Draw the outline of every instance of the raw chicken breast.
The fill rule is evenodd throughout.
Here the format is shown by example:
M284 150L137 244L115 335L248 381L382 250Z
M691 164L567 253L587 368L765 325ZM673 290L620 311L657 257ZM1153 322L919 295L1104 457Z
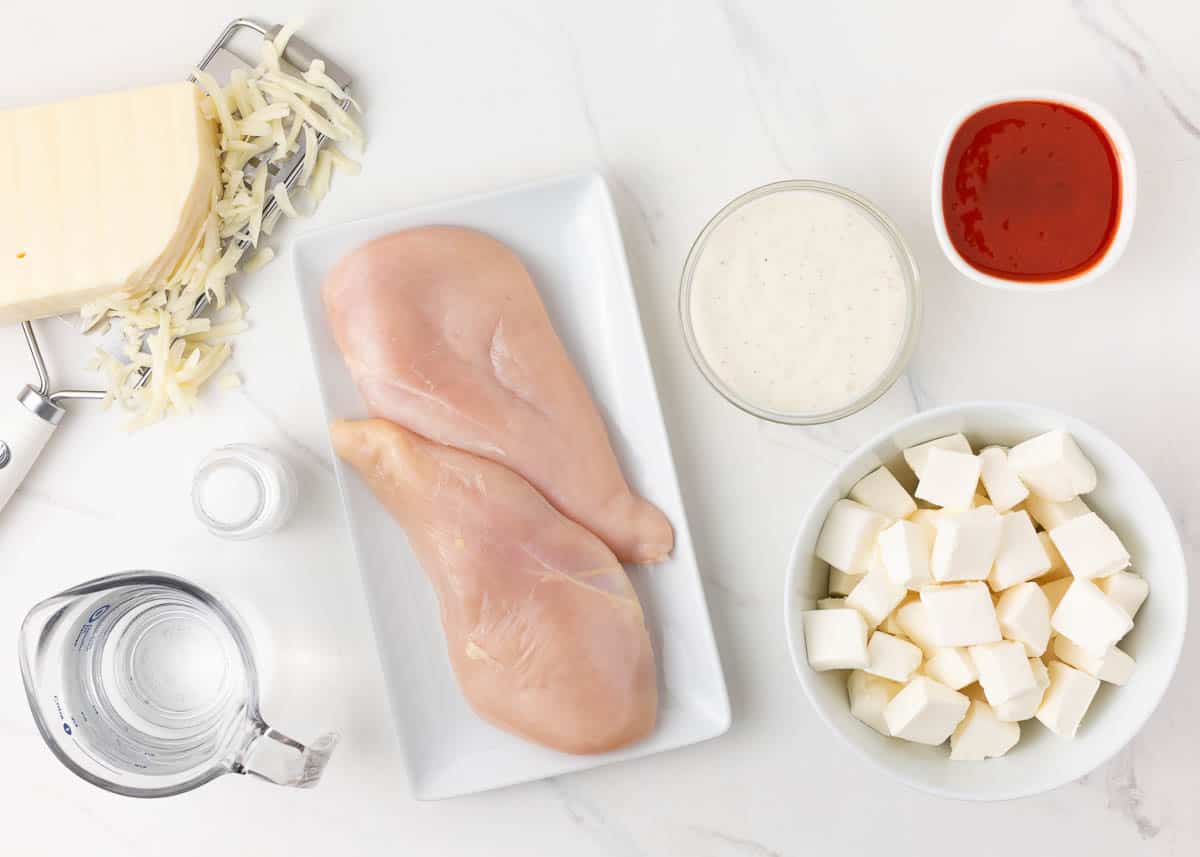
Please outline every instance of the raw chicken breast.
M661 511L631 491L620 470L600 414L553 328L527 270L506 246L483 234L463 228L433 227L401 231L366 244L344 259L324 283L324 299L335 337L372 415L387 418L433 440L489 458L518 472L560 511L593 532L624 562L654 562L664 559L673 548L673 529Z
M453 668L469 704L485 719L528 740L569 753L599 753L627 745L647 735L656 723L657 693L654 659L640 603L618 559L597 537L563 516L520 476L486 459L426 440L385 420L335 423L331 431L336 452L353 466L407 532L410 543L436 590Z

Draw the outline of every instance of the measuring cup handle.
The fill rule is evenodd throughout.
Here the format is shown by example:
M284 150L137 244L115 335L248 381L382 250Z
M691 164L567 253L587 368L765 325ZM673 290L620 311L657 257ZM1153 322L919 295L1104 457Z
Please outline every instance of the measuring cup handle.
M248 774L279 785L302 788L311 788L317 785L340 738L336 733L327 733L306 746L276 730L260 720L255 725L254 735L244 749L234 767L235 772Z
M0 403L0 512L4 508L30 471L64 414L63 410L30 387L26 387L16 399Z

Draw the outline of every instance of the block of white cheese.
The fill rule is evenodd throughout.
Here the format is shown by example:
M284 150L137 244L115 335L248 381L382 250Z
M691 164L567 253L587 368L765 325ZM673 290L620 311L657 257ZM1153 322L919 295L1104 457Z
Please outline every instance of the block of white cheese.
M1133 622L1125 611L1090 581L1075 578L1052 613L1051 624L1053 630L1097 657L1103 657L1133 626Z
M916 503L887 467L880 467L854 485L849 494L851 499L891 519L899 519L906 518L917 510Z
M865 573L879 534L890 522L882 515L854 501L843 499L834 504L825 521L816 546L816 556L833 567L849 574Z
M1014 722L1030 719L1034 717L1042 702L1045 692L1050 683L1049 674L1044 662L1041 658L1031 658L1028 662L1035 679L1036 685L1035 689L1028 691L994 707L997 717L1002 720Z
M817 600L817 609L840 609L845 608L845 597L828 597Z
M1023 442L1012 448L1008 454L1008 464L1034 495L1056 502L1065 502L1096 489L1097 474L1091 462L1085 457L1072 437L1064 431L1051 431Z
M909 467L918 478L922 478L929 453L936 448L972 455L973 451L967 438L960 433L936 439L904 450L902 455Z
M1002 518L991 506L982 506L952 517L942 517L935 522L936 533L931 561L931 573L937 582L951 582L967 580L985 580L988 576L999 549L1002 532Z
M1066 592L1074 581L1074 577L1068 576L1041 584L1040 587L1047 598L1052 616Z
M964 583L924 588L920 593L921 603L927 613L936 645L940 647L968 646L1001 641L1002 637L991 596L986 584L979 582ZM900 615L902 625L906 617Z
M894 583L914 590L933 582L930 567L930 558L932 550L932 540L930 530L920 524L905 520L900 520L880 533L878 544L881 560L890 578Z
M1073 738L1099 687L1098 679L1059 661L1054 661L1048 665L1050 684L1035 717L1051 730L1062 737Z
M1062 503L1057 503L1031 494L1024 503L1024 507L1036 523L1046 530L1050 530L1074 518L1088 514L1091 510L1082 499L1077 497Z
M1052 563L1042 544L1027 511L1022 510L1002 515L1001 536L994 563L988 575L988 583L994 591L1000 591L1040 576L1051 569Z
M1149 590L1149 584L1143 577L1131 572L1120 572L1096 581L1096 585L1112 600L1118 604L1132 620L1148 596Z
M921 671L928 676L954 690L959 690L978 680L978 672L966 648L958 647L943 647L937 649L923 664Z
M939 645L936 635L936 630L922 601L918 599L903 604L895 611L896 621L906 638L918 646L929 657L936 653Z
M1004 641L984 645L970 646L969 651L979 673L979 682L984 691L989 705L998 705L1035 689L1037 684L1023 646L1019 643Z
M875 629L900 604L907 594L906 588L893 582L879 561L874 559L871 569L858 583L846 599L846 606L861 612L870 628Z
M929 451L915 494L917 498L940 507L954 511L966 510L972 507L981 472L980 459L974 455L935 447Z
M951 736L951 760L976 761L1003 756L1020 740L1020 728L1018 723L1000 720L987 702L972 701L966 714Z
M161 282L179 265L200 233L220 184L214 123L201 114L201 91L192 83L182 82L0 112L0 305L0 327L30 319L76 311L85 303L125 290Z
M901 684L856 669L850 674L847 683L851 714L856 718L884 736L890 736L883 714L886 707L902 688Z
M970 703L969 698L925 676L917 675L889 703L884 711L884 718L889 731L893 736L918 743L940 746L949 737L965 715Z
M1088 579L1108 576L1129 567L1130 555L1114 531L1095 513L1087 513L1050 530L1050 537L1062 556L1068 568L1076 578Z
M868 629L860 613L852 609L804 610L802 618L808 662L814 670L821 671L836 669L863 669L868 665L867 644Z
M828 592L830 596L845 596L849 594L865 574L849 574L831 566L829 572Z
M981 479L992 505L1001 513L1007 512L1030 496L1029 491L1009 465L1007 451L1004 447L990 446L978 453L981 464Z
M1040 586L1030 580L1005 590L996 602L995 609L1001 632L1005 639L1021 643L1024 647L1027 657L1039 657L1046 652L1051 633L1049 601Z
M1038 578L1039 583L1044 583L1070 576L1070 572L1058 550L1054 545L1048 532L1042 531L1037 534L1042 547L1050 561L1050 568Z
M1054 652L1058 659L1103 681L1120 686L1125 685L1132 676L1136 665L1134 659L1116 646L1100 657L1096 657L1064 637L1055 637Z
M921 664L923 657L922 651L914 644L880 631L875 631L870 637L868 644L868 664L864 670L870 674L902 683L907 681Z

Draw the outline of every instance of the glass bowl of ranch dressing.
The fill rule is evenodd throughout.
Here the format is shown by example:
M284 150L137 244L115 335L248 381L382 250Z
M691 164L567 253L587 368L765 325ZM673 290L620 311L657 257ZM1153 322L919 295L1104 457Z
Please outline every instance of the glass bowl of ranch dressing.
M838 185L808 180L779 182L754 189L731 201L709 221L691 248L682 275L679 309L688 346L699 369L720 394L744 411L764 419L787 424L815 424L840 419L865 407L885 393L903 372L915 345L922 310L917 265L897 229L884 213L863 197Z

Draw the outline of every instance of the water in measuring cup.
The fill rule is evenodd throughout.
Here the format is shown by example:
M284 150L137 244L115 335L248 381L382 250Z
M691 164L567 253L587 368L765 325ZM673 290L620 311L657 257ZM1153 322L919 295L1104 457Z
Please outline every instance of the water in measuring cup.
M171 775L207 765L230 744L231 732L244 726L247 682L246 666L237 643L224 622L207 605L183 592L153 586L99 594L82 616L63 666L62 701L69 716L63 728L74 728L73 737L89 755L116 768Z

